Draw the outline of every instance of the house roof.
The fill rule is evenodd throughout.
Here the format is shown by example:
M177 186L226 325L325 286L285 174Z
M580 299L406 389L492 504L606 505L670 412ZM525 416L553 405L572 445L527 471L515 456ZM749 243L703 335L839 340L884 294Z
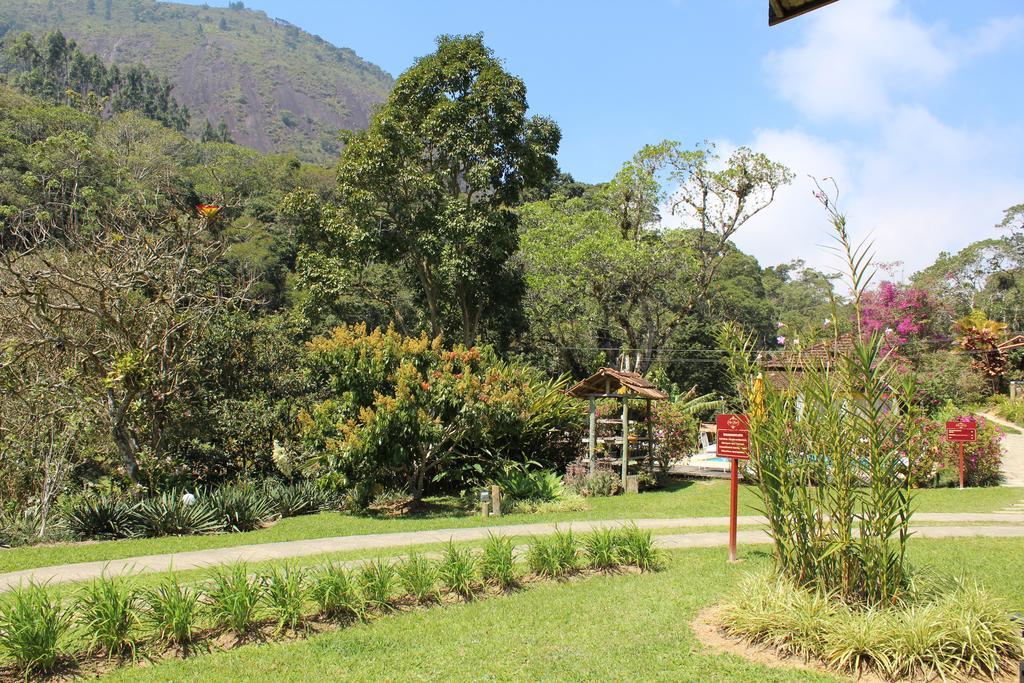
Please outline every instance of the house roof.
M595 374L579 382L567 391L570 396L581 398L588 398L617 395L632 398L642 398L654 400L665 400L669 398L668 394L636 372L619 371L612 368L603 367L599 369Z
M834 358L850 353L854 347L854 337L848 333L842 335L835 339L826 340L802 349L787 349L773 354L762 363L766 378L775 387L781 389L788 389L793 377L792 373L802 373L805 367L828 366Z
M837 0L769 0L769 26L773 26L782 22L836 1Z
M767 370L800 370L809 365L827 364L836 357L848 354L854 347L854 339L852 334L846 333L836 338L823 341L803 349L787 349L773 354L762 364Z

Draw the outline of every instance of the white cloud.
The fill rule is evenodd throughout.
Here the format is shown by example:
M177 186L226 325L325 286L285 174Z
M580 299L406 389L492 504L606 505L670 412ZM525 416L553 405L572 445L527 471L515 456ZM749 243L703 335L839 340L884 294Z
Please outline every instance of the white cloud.
M834 176L841 190L840 203L854 237L872 237L878 261L903 261L906 276L933 261L940 251L956 251L971 242L1000 234L994 226L1005 208L1024 199L1024 166L1024 128L1017 123L1013 128L966 128L942 120L920 103L920 95L943 84L954 71L974 57L999 51L1024 34L1024 17L1000 18L956 35L918 21L894 0L857 0L837 3L811 15L795 45L765 57L766 72L778 95L805 117L796 127L756 130L746 144L790 166L797 176L793 184L779 192L774 205L756 217L735 236L737 244L767 265L802 257L815 267L832 268L837 263L820 245L829 242L827 215L813 196L810 176Z
M972 241L999 235L996 224L1005 208L1020 201L1024 178L1013 165L1024 150L1024 144L1007 142L1021 139L1020 131L966 131L943 124L922 108L899 107L870 142L831 142L794 130L765 130L757 133L750 146L790 166L797 176L793 184L779 193L775 204L744 227L734 239L741 248L757 256L764 265L800 258L819 268L835 268L835 259L820 246L830 241L826 213L812 194L813 185L808 175L834 177L840 189L839 206L846 213L851 234L857 239L872 238L878 261L903 261L906 276L932 262L940 251L956 251Z
M800 45L768 54L764 62L768 78L780 96L812 119L846 119L861 121L880 117L890 110L892 90L924 87L941 81L956 66L957 54L941 45L939 32L900 13L894 0L857 0L853 2L841 2L810 16Z

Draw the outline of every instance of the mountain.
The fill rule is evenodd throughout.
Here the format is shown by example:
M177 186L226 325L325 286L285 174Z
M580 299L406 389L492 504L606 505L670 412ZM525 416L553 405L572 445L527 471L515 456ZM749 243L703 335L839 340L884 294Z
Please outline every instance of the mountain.
M391 75L346 48L339 48L284 21L244 7L241 2L232 2L228 9L141 0L0 0L0 34L27 31L38 36L55 29L76 40L84 51L94 53L107 63L142 63L174 83L173 96L191 111L191 132L197 136L209 121L215 128L223 118L235 142L266 152L290 150L311 161L332 160L338 152L337 130L365 128L375 106L384 101L393 84Z

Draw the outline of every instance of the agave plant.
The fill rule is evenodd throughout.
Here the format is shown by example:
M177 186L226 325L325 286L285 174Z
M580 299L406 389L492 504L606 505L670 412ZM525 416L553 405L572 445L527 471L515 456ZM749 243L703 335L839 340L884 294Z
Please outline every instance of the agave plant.
M222 487L214 490L205 497L210 507L215 511L224 530L236 532L252 531L259 528L277 516L275 503L264 489L248 484L238 484Z
M313 481L304 480L289 484L283 484L279 482L269 482L264 485L264 490L271 501L275 512L283 518L306 515L337 508L337 500L326 490Z
M222 527L217 512L202 499L189 496L178 490L171 490L158 496L144 500L137 505L132 515L132 526L139 535L151 537L170 535L194 535L218 532Z
M107 493L86 494L70 504L64 514L65 522L72 533L80 539L102 539L123 538L132 535L132 523L136 505L118 496Z

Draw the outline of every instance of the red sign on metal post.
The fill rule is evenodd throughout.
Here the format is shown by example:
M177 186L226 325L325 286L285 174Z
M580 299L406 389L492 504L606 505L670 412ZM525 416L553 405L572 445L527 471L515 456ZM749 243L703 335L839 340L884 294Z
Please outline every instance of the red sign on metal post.
M971 442L976 440L977 430L977 423L973 422L951 421L946 422L947 440L951 442Z
M716 452L719 457L739 459L749 459L749 423L746 415L722 414L716 416L717 435L716 440Z
M729 562L736 562L736 557L738 478L738 460L750 458L750 443L749 422L746 415L726 414L716 415L716 452L719 457L731 459L730 515L729 536Z
M946 422L946 431L947 441L959 444L959 488L964 489L965 479L964 443L969 442L975 442L977 434L977 423L972 421L966 421L955 420Z

